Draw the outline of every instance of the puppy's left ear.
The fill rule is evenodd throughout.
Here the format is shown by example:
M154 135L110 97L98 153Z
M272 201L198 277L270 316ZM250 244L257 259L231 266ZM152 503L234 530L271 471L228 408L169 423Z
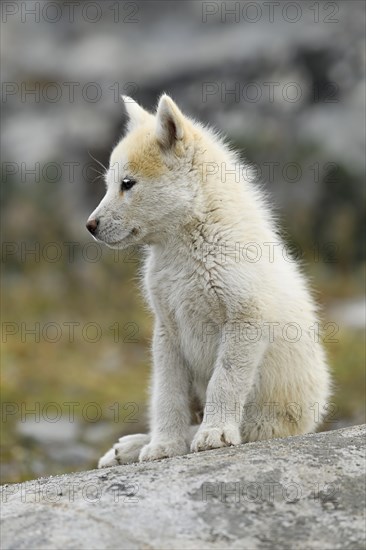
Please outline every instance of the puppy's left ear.
M121 97L124 103L125 108L128 116L128 124L127 126L128 130L134 129L148 120L153 116L144 109L135 101L131 98L127 96L122 95Z
M179 141L183 140L185 131L185 117L176 104L168 95L165 94L160 97L156 115L156 133L158 141L164 149L168 149L174 147Z

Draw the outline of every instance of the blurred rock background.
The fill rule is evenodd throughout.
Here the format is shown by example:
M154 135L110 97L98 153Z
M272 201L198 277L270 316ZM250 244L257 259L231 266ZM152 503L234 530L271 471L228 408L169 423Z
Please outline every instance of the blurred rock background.
M267 190L280 217L287 246L302 260L324 314L318 332L327 348L335 379L334 394L323 430L364 422L364 348L365 302L364 298L365 140L365 5L363 1L316 2L110 1L98 2L3 2L1 40L2 113L2 426L2 482L14 481L91 467L117 436L145 429L145 409L152 321L139 294L137 280L140 255L138 249L117 254L91 243L85 229L85 220L105 192L99 162L107 166L110 152L123 131L124 113L119 96L127 93L152 110L163 90L171 95L186 113L222 130L243 153Z

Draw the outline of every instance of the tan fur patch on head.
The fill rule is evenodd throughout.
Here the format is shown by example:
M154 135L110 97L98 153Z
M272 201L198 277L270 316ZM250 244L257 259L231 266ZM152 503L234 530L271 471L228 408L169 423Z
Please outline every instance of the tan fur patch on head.
M142 179L157 179L166 171L162 157L162 153L153 131L143 126L129 133L123 141L128 161L127 169L129 170L129 175Z

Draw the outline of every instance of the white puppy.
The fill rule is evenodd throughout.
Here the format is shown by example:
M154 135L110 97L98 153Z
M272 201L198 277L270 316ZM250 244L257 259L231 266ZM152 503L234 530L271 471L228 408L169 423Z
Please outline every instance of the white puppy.
M148 244L144 281L146 296L155 317L153 345L153 377L151 401L150 433L124 437L100 461L99 466L158 459L245 442L305 433L314 430L324 412L330 389L330 379L324 351L318 340L316 309L299 268L283 251L283 245L262 192L250 178L250 171L215 133L184 115L170 97L162 95L155 115L150 114L130 98L124 98L129 120L127 134L112 152L105 196L88 220L87 227L95 238L114 248L123 248L133 244Z

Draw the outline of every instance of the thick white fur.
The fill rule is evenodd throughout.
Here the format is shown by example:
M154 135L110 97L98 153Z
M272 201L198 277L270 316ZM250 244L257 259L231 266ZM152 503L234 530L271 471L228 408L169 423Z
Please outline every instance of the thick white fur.
M330 392L330 380L324 351L315 336L317 319L316 308L298 266L286 256L271 213L260 189L248 176L249 171L215 133L183 115L171 98L162 95L155 115L149 114L128 97L124 99L129 118L128 133L112 152L105 197L89 218L100 220L95 238L116 249L135 244L146 244L148 250L144 270L144 286L146 297L155 317L150 425L150 433L123 437L99 462L100 467L137 461L151 460L245 442L305 433L314 430L321 419ZM137 180L129 191L120 192L121 180L127 177ZM203 419L199 426L191 426L194 404Z

